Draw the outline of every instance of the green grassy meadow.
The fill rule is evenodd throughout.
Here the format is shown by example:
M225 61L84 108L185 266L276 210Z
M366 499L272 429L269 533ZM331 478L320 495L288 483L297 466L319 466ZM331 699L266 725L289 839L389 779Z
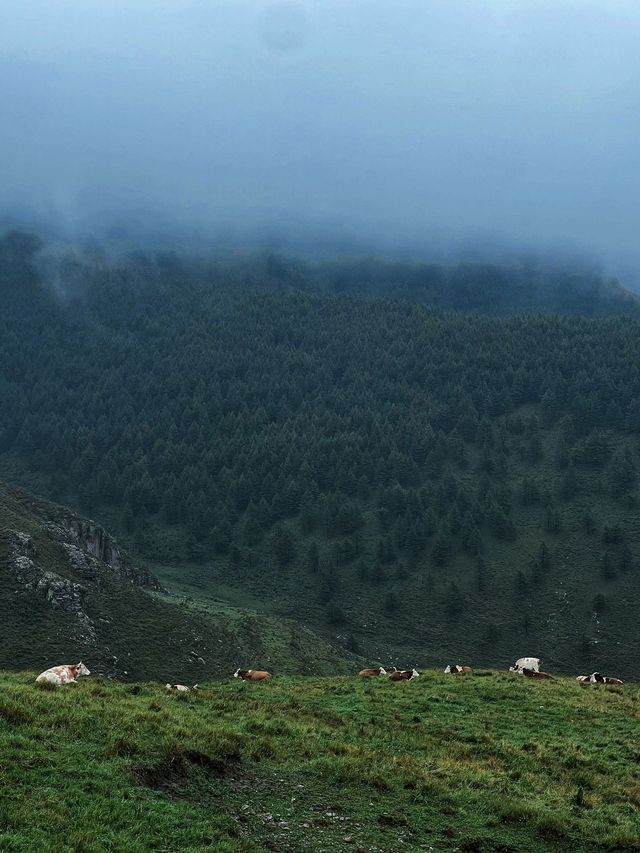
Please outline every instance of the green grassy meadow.
M6 853L50 851L283 851L544 851L640 850L640 691L637 686L584 688L568 678L539 684L508 673L489 672L458 678L425 670L417 681L401 683L345 677L275 677L270 683L211 682L195 694L167 694L161 684L125 684L90 678L63 688L44 689L33 682L34 673L2 674L0 681L0 849Z

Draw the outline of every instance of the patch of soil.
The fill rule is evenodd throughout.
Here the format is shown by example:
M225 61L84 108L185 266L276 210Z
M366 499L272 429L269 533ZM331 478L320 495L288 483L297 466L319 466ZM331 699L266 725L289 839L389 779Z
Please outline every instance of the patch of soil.
M152 790L158 791L172 798L179 798L188 778L189 767L195 765L205 770L207 774L219 779L225 776L229 768L223 760L195 751L187 751L173 754L166 760L154 766L140 766L131 768L137 783Z

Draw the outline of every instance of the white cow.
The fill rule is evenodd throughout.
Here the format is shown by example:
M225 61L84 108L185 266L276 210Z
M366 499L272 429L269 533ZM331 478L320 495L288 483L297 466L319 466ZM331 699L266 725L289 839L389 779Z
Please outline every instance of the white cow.
M89 676L90 672L83 662L73 665L61 665L49 668L36 678L36 682L50 682L54 684L59 685L76 682L79 676Z
M540 659L533 657L524 657L517 660L514 665L509 668L511 672L519 672L521 675L524 668L538 672L539 672L540 664Z
M166 690L170 691L183 692L189 692L192 690L197 690L198 686L197 684L193 686L193 688L180 684L171 684L167 683L165 686Z

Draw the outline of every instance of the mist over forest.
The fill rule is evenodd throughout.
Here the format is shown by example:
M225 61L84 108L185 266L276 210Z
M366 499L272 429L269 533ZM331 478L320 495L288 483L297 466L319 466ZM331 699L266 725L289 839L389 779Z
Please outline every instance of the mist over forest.
M634 284L639 260L635 230L640 202L636 121L640 9L630 0L605 5L594 0L515 2L508 0L401 0L397 3L326 0L185 0L107 4L25 0L4 16L0 36L0 84L3 132L0 144L3 172L0 212L7 224L30 224L72 240L128 235L140 240L198 245L250 245L411 254L430 259L489 258L529 252L580 258Z

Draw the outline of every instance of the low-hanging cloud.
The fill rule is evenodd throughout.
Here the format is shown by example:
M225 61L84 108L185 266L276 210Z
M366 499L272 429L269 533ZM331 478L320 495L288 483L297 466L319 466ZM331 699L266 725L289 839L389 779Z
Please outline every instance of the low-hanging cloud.
M73 234L123 222L171 231L174 226L194 228L207 239L246 239L257 233L348 236L394 248L495 241L515 245L588 249L613 267L632 271L640 267L635 231L640 211L640 148L636 142L640 94L640 6L633 0L282 0L109 0L22 0L18 5L3 0L0 32L1 212L36 215Z

